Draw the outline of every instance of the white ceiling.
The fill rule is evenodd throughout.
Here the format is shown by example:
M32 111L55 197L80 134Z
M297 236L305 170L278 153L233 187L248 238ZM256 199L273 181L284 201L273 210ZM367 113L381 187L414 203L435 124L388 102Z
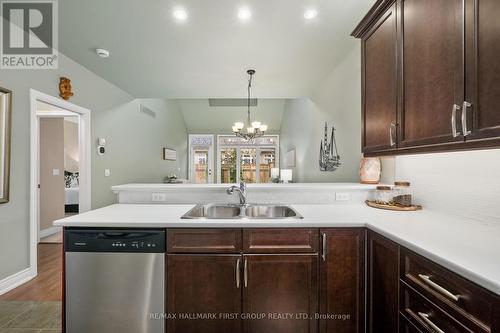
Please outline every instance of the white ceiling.
M188 132L200 134L217 133L222 134L231 133L231 128L234 123L238 121L246 122L247 112L247 107L210 107L207 99L181 99L176 101L183 116ZM268 133L279 133L285 106L285 99L259 99L257 106L251 108L251 116L253 121L258 121L268 125Z
M256 97L284 98L309 96L312 88L320 82L358 41L348 35L372 4L374 0L181 0L59 0L59 28L60 48L63 53L136 97L173 98L242 97L246 94L246 68L256 68L254 91ZM190 15L186 22L180 23L173 19L171 14L174 6L183 6ZM243 23L237 19L236 12L243 4L253 11L249 22ZM314 20L306 21L303 16L304 10L311 7L317 8L318 16ZM112 53L109 59L101 59L95 55L95 48L106 48Z

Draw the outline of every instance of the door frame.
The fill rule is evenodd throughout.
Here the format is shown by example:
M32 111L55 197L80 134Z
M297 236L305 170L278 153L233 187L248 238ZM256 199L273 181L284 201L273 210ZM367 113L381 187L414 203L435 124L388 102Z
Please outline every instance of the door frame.
M37 115L37 102L43 102L79 115L79 131L80 167L79 173L80 177L79 204L79 209L80 213L91 209L91 110L79 106L69 102L30 88L30 202L29 208L30 234L30 269L33 277L37 275L37 248L39 237L39 193L38 189L39 173L39 115ZM52 117L60 117L64 115L64 111L60 112L46 112L43 116Z
M212 134L188 134L188 159L189 157L188 166L188 178L190 182L194 181L193 173L194 169L193 153L192 149L195 147L209 147L208 155L208 159L209 159L208 163L209 173L208 177L207 184L211 184L214 183L214 158L215 140L214 142L215 136ZM211 145L205 144L192 144L192 139L196 137L210 139L211 141Z

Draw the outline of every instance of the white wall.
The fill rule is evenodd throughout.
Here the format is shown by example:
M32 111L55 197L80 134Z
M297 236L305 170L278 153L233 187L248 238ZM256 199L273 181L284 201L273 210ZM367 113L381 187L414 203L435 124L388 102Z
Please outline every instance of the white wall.
M102 156L93 153L93 182L98 188L93 190L92 204L94 208L113 203L116 198L109 188L113 185L134 182L163 182L164 178L173 172L180 178L187 178L187 133L182 116L174 100L152 99L135 99L119 107L109 109L96 115L93 124L93 136L96 140L100 137L106 138L106 153ZM163 147L177 150L177 161L169 161L163 160ZM141 104L155 114L140 112ZM111 177L104 177L104 169L110 169Z
M60 53L59 70L0 70L0 86L13 91L11 178L10 203L0 204L0 280L28 267L29 262L29 166L30 110L29 92L30 88L58 97L59 76L65 76L71 78L74 94L71 102L92 110L92 143L94 149L97 137L105 137L109 140L108 153L104 158L98 158L95 148L92 154L92 207L96 208L110 203L114 200L110 190L110 184L134 181L138 179L142 181L158 181L163 174L167 175L170 169L175 167L161 160L161 146L175 146L181 154L186 149L180 142L181 137L186 138L185 124L177 117L171 119L161 114L164 111L176 114L176 108L169 103L162 101L145 101L159 115L154 121L139 113L138 104L134 97L101 78ZM135 150L125 154L113 148L121 144L125 150L128 146ZM112 175L108 178L104 178L104 168L112 168ZM148 172L152 178L146 179ZM158 122L165 122L161 126ZM179 165L185 170L185 166Z
M296 165L293 176L293 182L332 182L336 181L351 182L359 181L358 171L361 152L360 126L361 122L361 103L360 84L361 76L360 47L357 40L351 51L345 56L343 61L333 70L315 90L311 99L305 99L287 100L281 128L280 144L282 161L287 151L296 148ZM323 172L318 169L319 145L324 135L324 124L327 120L330 129L333 123L337 129L336 134L337 144L342 163L341 167L336 172Z
M483 223L491 223L500 224L500 149L493 150L458 152L402 156L396 156L395 161L395 179L400 180L407 180L411 182L416 202L422 204L424 208L437 210L457 216L473 219Z

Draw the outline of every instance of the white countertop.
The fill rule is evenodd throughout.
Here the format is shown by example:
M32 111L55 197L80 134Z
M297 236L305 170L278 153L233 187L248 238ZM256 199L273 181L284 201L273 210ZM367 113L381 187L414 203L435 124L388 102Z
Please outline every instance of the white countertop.
M428 210L413 212L397 212L377 210L362 204L324 205L291 205L305 218L298 220L210 220L202 219L184 220L179 218L195 205L158 205L116 204L110 206L60 220L53 224L58 226L107 227L138 227L149 228L153 227L170 228L214 228L223 227L230 228L309 227L367 227L432 260L495 293L500 295L500 267L497 263L500 252L500 227L455 217Z
M263 189L267 190L300 189L327 189L347 191L348 190L371 190L375 189L377 185L371 185L356 183L343 183L339 182L337 183L273 183L251 184L246 184L247 188ZM198 189L210 189L227 188L230 184L195 184L185 183L179 184L157 183L132 183L130 184L116 185L111 187L112 191L116 193L124 191L158 191L176 189L174 190L185 189L189 190Z

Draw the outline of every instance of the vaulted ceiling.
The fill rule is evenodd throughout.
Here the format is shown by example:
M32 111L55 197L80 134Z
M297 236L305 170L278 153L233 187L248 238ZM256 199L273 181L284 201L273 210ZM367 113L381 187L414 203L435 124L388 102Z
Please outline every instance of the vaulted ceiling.
M320 82L358 41L348 35L375 0L249 0L245 1L221 0L59 0L59 48L63 53L136 97L191 98L224 97L244 97L246 93L246 68L256 68L254 90L256 97L289 98L308 96L313 88ZM171 16L175 6L181 6L189 13L186 22L178 22ZM252 17L246 22L239 21L236 15L238 8L244 5L252 11ZM106 60L96 56L94 48L106 48L112 53ZM305 20L303 15L306 8L315 8L319 14L312 20Z

